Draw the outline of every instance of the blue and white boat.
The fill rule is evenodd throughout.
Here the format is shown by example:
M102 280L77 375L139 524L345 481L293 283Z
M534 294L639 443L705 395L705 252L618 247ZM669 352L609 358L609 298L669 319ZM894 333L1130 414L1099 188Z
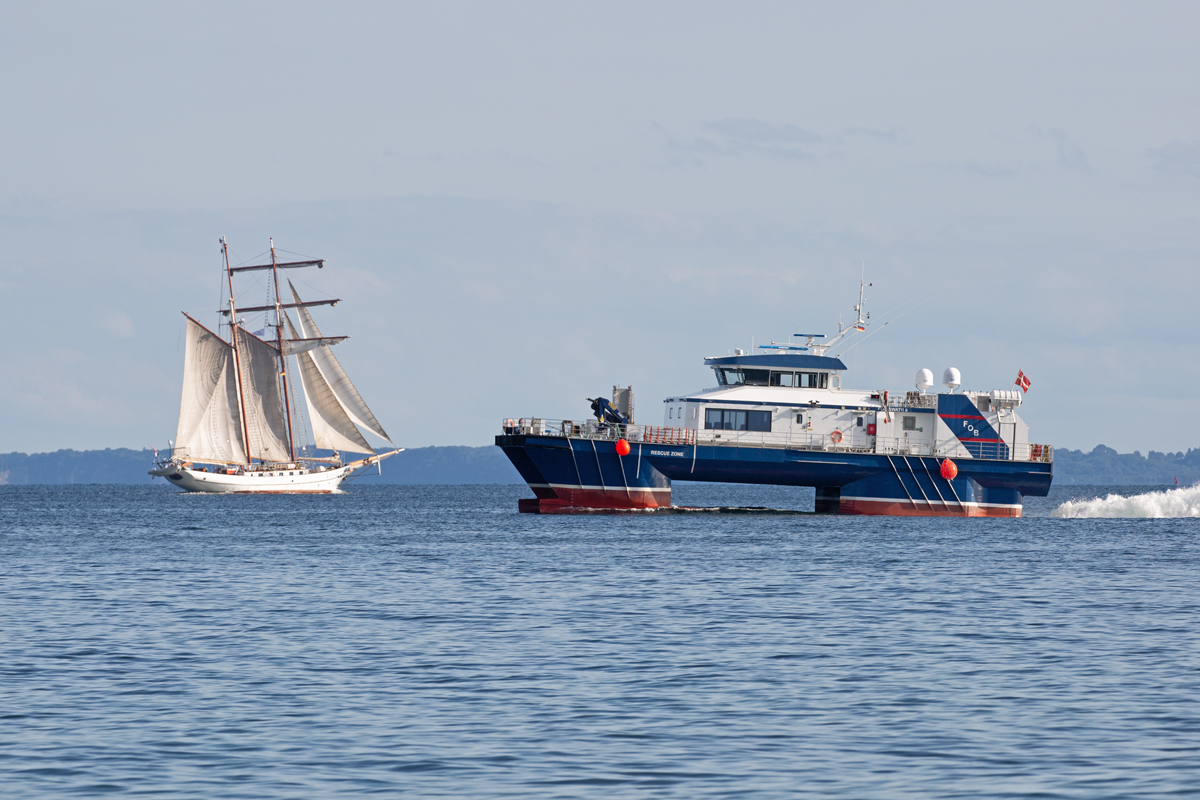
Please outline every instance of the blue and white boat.
M1030 442L1028 427L1017 414L1027 388L960 392L960 372L952 367L943 373L945 391L933 393L933 374L926 368L917 373L915 390L895 393L844 388L845 364L829 352L869 327L861 287L856 321L831 338L816 334L795 334L802 342L760 346L767 352L704 358L717 383L710 389L665 399L663 425L634 424L632 390L615 386L613 400L593 400L594 418L586 420L506 419L496 440L536 495L519 503L522 512L567 513L606 510L645 510L671 507L671 480L747 483L815 487L815 511L829 513L943 516L1021 516L1024 496L1046 496L1052 481L1053 447Z

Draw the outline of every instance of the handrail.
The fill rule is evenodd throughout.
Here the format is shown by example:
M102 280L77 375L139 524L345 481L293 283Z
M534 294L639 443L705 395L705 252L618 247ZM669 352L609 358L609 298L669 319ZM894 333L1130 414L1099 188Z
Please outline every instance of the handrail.
M591 419L579 421L536 418L507 418L501 423L504 434L566 437L593 440L626 440L632 443L754 447L864 454L1015 461L1053 462L1054 446L1034 443L976 442L954 438L937 441L866 435L862 428L852 427L842 431L842 440L835 442L829 433L820 434L805 430L765 432L685 428L606 423Z

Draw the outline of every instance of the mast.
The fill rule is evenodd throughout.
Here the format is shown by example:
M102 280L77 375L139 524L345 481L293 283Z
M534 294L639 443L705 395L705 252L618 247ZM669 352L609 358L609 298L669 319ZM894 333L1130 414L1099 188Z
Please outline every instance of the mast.
M289 460L294 462L296 458L290 397L287 374L287 359L285 353L282 333L284 325L282 303L280 294L278 272L278 264L272 236L270 240L272 274L276 298L275 305L277 336L280 364L280 374L282 378L284 400L287 418L288 434Z
M858 304L853 308L856 313L856 320L843 328L839 318L839 334L832 339L821 344L813 344L814 335L794 334L798 336L808 336L809 340L807 343L816 355L823 355L847 336L855 332L862 332L870 325L869 314L864 318L864 298L866 285L864 276L860 281L860 295Z
M223 235L220 239L225 263L230 294L229 305L229 310L231 333L231 341L234 351L240 420L243 428L245 451L248 467L252 462L245 403L241 378L242 376L237 335L238 326L235 307L234 292L226 239Z

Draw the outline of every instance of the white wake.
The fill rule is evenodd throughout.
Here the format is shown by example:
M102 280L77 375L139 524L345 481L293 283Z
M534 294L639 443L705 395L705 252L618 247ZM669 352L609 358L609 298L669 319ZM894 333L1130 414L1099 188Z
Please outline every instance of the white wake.
M1200 484L1193 486L1128 496L1110 494L1106 497L1089 500L1067 501L1051 512L1051 517L1070 518L1177 518L1200 517Z

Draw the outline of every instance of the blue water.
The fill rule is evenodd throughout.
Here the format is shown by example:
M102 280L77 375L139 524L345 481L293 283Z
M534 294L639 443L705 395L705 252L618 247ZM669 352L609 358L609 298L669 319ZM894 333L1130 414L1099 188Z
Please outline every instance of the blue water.
M1194 519L1053 519L1058 501L1103 493L1071 486L1029 506L1019 521L777 515L539 516L515 513L525 487L363 487L324 497L188 496L153 487L0 487L0 794L5 798L140 795L158 798L415 796L420 797L1163 797L1200 795L1200 523ZM811 491L692 485L677 487L677 503L811 507Z

